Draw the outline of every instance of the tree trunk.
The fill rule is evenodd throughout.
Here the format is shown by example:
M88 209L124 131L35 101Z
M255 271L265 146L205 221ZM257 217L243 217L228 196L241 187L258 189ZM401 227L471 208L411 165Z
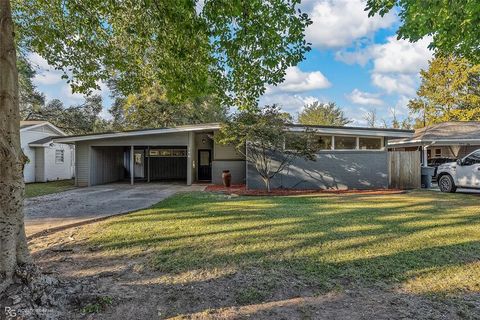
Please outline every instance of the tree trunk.
M18 77L16 62L16 54L10 0L0 0L0 273L3 278L0 287L0 293L11 283L17 266L30 262L30 256L28 250L24 227L23 210L24 192L23 169L25 158L21 149L19 127L20 119L19 110Z
M270 185L270 179L268 178L264 178L264 182L268 193L269 191L269 193L271 192Z

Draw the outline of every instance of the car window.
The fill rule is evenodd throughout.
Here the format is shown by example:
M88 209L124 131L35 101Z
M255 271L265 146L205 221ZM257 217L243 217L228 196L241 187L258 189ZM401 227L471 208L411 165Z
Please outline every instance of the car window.
M464 165L469 165L480 164L480 150L478 150L467 157L464 161Z

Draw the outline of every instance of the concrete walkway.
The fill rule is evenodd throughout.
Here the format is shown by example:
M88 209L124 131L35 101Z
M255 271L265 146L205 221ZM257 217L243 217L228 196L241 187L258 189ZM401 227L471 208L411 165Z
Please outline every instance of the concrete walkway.
M96 219L146 208L162 200L179 192L198 191L204 190L205 185L199 185L187 186L183 184L168 183L140 183L133 186L125 183L117 183L84 188L79 188L59 193L42 196L26 199L24 209L27 236L49 229L82 222L93 219Z

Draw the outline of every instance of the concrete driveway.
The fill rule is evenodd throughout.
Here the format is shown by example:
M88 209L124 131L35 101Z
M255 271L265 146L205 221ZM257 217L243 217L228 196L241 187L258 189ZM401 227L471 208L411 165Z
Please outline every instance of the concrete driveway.
M140 183L133 186L125 183L117 183L84 188L79 188L59 193L42 196L26 199L24 209L26 229L27 235L31 235L45 230L83 222L90 220L128 212L146 208L162 200L179 192L196 191L201 191L206 187L201 185L187 186L182 184L162 183Z

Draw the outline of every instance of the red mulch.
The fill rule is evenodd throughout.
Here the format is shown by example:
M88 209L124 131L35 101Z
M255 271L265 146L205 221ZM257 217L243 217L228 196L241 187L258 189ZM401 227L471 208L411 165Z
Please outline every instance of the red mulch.
M229 188L227 188L222 185L210 185L206 187L205 191L210 192L215 192L227 194L231 194L253 196L282 196L293 195L316 194L366 194L379 195L398 194L405 193L405 190L395 189L382 189L360 190L351 189L347 190L337 190L329 189L331 190L317 189L274 189L269 192L265 190L247 190L245 185L233 185Z

